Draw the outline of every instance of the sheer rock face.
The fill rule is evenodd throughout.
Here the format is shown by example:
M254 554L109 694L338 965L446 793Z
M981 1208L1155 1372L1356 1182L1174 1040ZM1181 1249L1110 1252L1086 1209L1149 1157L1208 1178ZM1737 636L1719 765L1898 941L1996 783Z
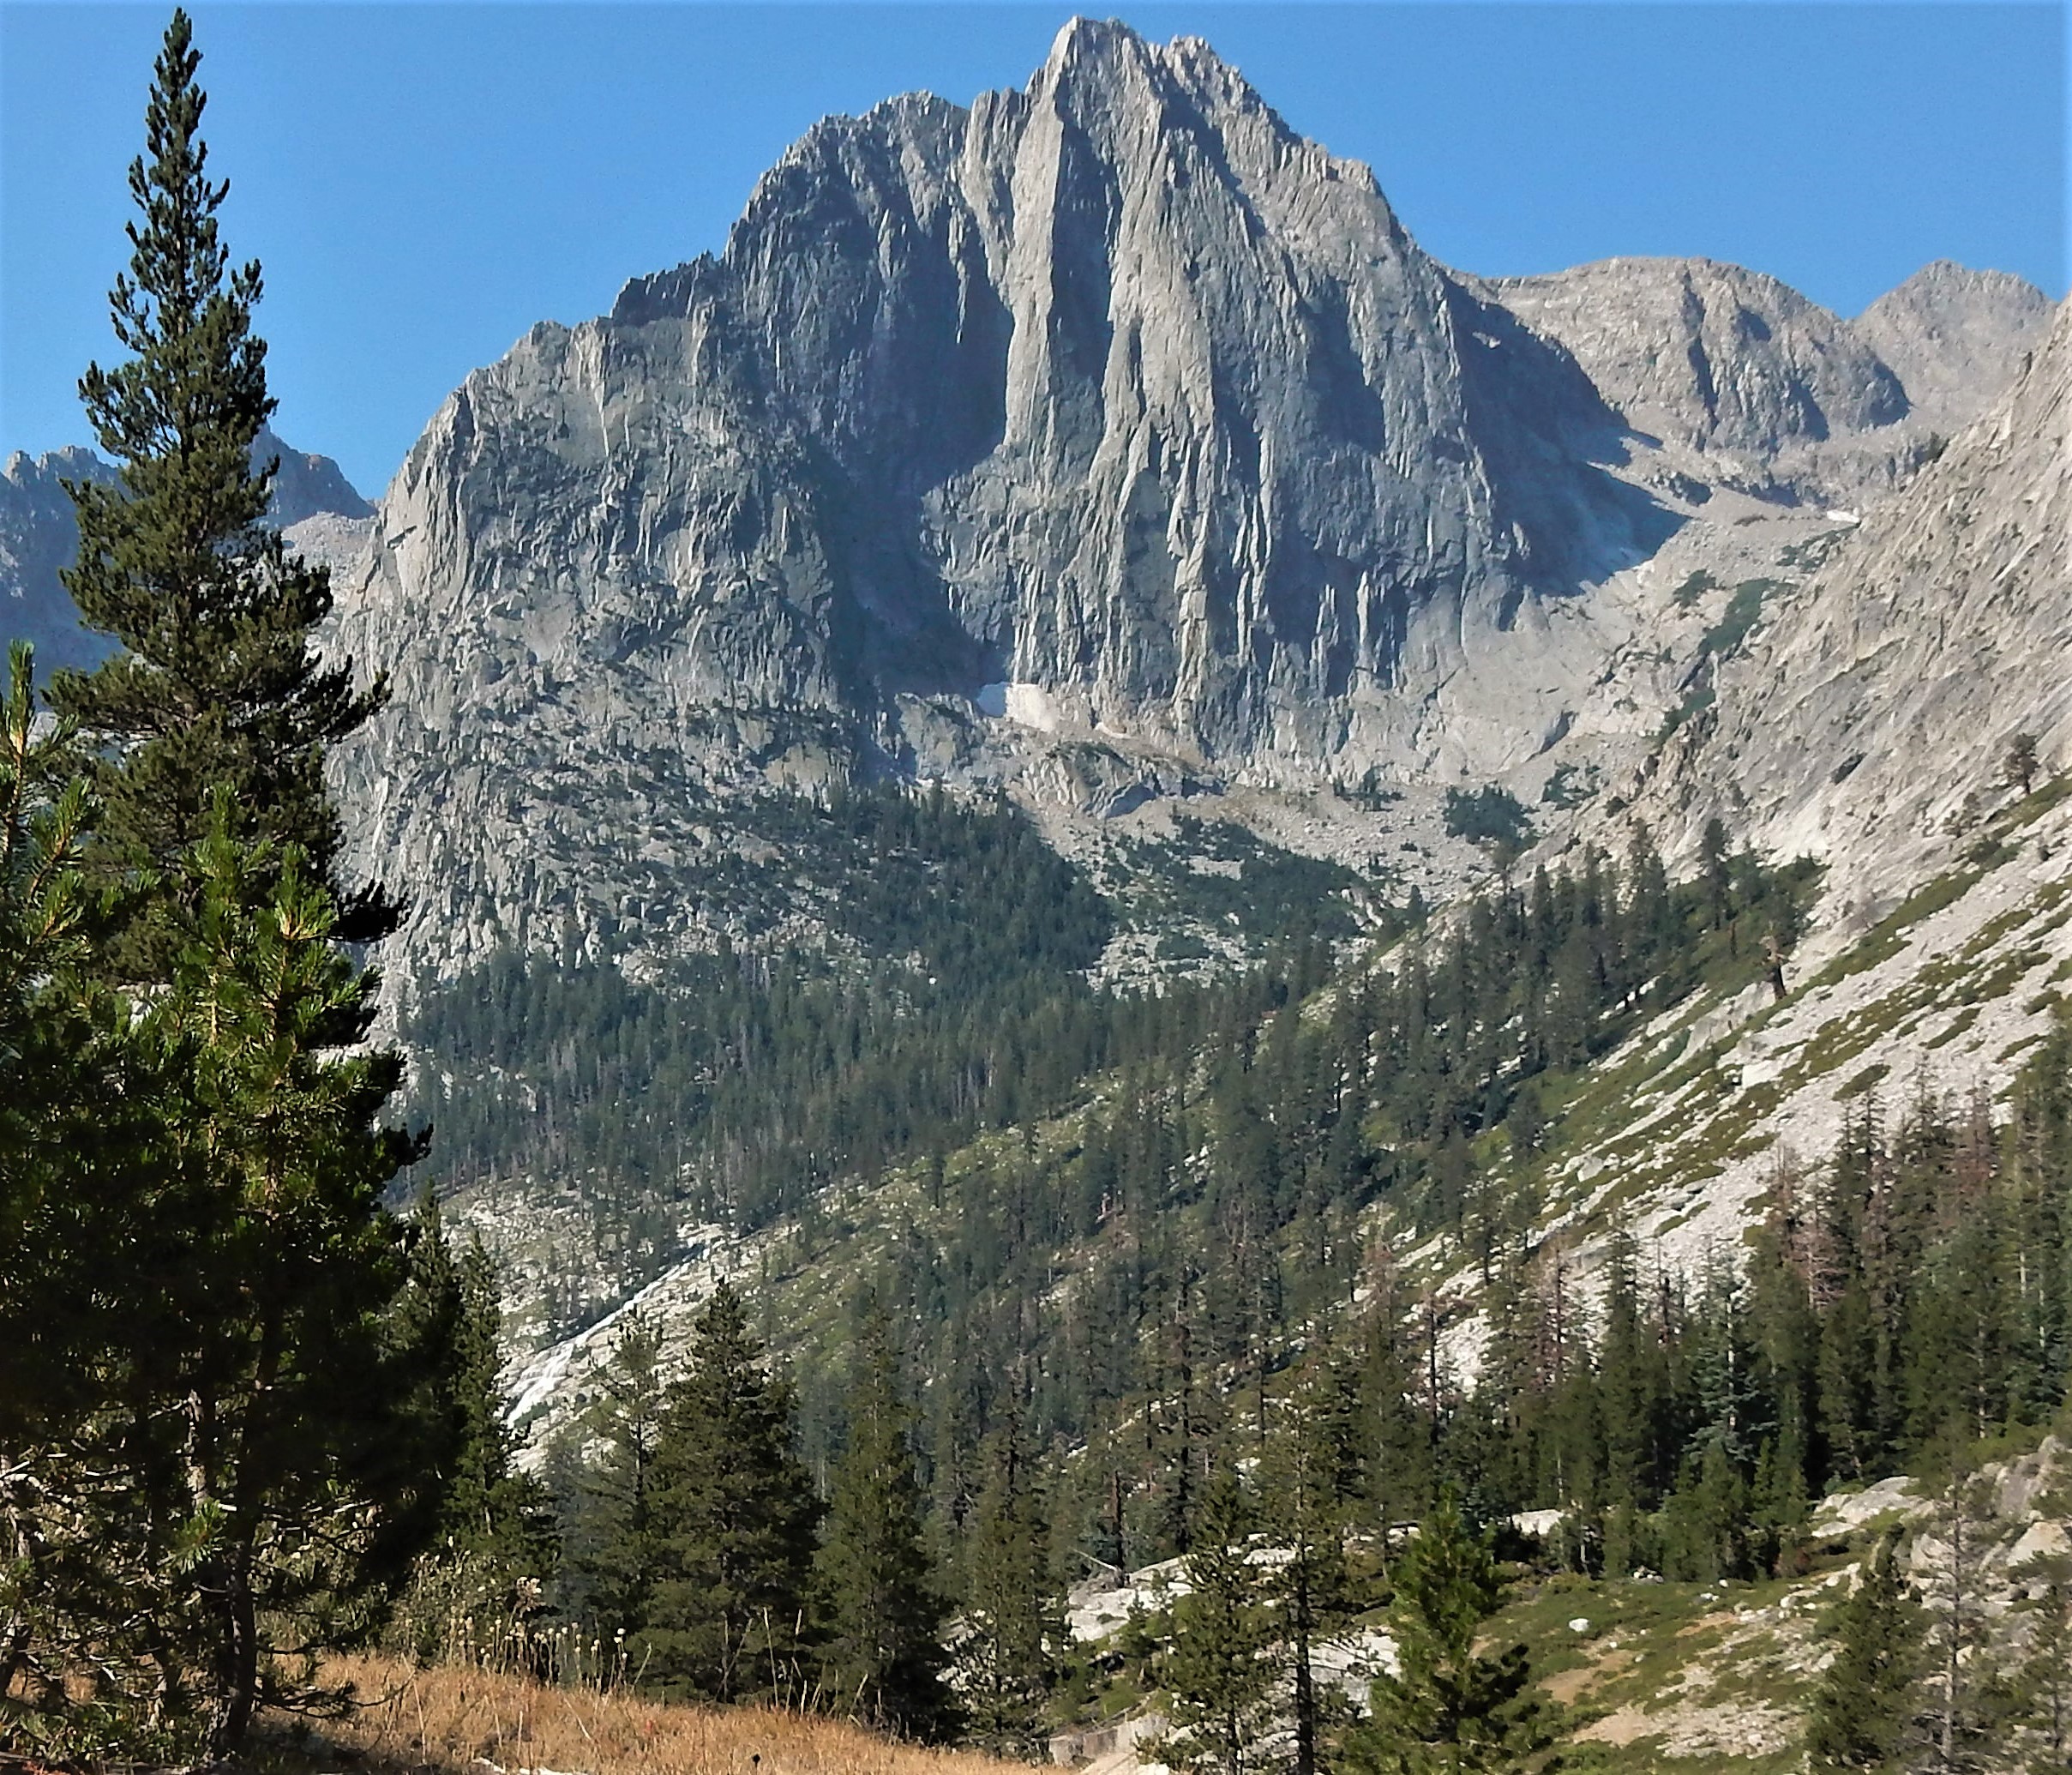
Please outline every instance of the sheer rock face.
M715 707L780 706L860 722L897 753L898 699L1031 686L1050 725L1111 731L1236 769L1300 768L1345 751L1396 762L1437 749L1427 704L1462 666L1512 674L1526 705L1544 703L1541 599L1641 550L1649 502L1577 455L1563 440L1615 424L1566 355L1461 288L1408 240L1366 171L1300 139L1198 42L1150 46L1118 27L1072 25L1026 92L988 94L970 111L922 96L817 126L762 183L722 256L630 285L610 317L570 330L543 327L456 394L414 452L386 502L378 603L399 624L382 656L411 704L438 711L484 672L610 681L662 728ZM1528 752L1554 709L1516 722Z
M2017 382L1901 494L1875 509L1721 678L1717 710L1671 750L1649 794L1660 817L1691 830L1715 808L1779 855L1817 855L1830 863L1831 884L1865 904L1892 899L1949 864L1967 828L1966 799L1990 807L2008 797L2001 767L2009 738L2021 731L2037 738L2040 778L2072 767L2072 303L2066 304Z

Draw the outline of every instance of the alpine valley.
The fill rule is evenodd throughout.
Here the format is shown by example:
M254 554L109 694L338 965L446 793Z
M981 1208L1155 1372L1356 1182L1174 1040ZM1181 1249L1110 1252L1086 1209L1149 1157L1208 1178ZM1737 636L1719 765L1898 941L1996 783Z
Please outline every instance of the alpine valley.
M674 1372L718 1279L733 1276L797 1381L808 1459L838 1442L861 1290L890 1309L939 1508L963 1508L968 1453L1006 1420L1056 1460L1058 1559L1074 1568L1072 1632L1103 1654L1073 1732L1132 1767L1125 1627L1166 1606L1198 1448L1276 1399L1291 1357L1394 1314L1406 1382L1495 1517L1548 1534L1568 1500L1474 1404L1481 1381L1532 1369L1559 1398L1565 1340L1638 1311L1667 1349L1679 1303L1763 1288L1836 1168L1919 1177L1952 1225L2038 1134L2039 1068L2063 1068L2072 950L2072 310L2013 276L1937 262L1851 318L1757 271L1706 260L1615 259L1544 277L1490 279L1438 263L1408 236L1369 170L1299 137L1207 44L1075 20L1024 87L962 107L920 93L819 123L763 178L719 254L633 278L606 316L535 328L453 392L371 505L327 460L285 449L274 518L333 578L327 651L391 685L388 707L333 761L356 866L408 900L378 959L431 1153L414 1171L501 1267L516 1433L550 1481L590 1447L629 1332ZM1894 1427L1836 1498L1802 1500L1798 1560L1632 1556L1688 1580L1522 1605L1518 1626L1607 1767L1785 1767L1815 1669L1814 1603L1867 1526L1931 1508L1916 1446ZM59 661L93 657L55 577L73 542L59 478L111 472L70 451L0 477L0 608ZM2043 1498L2055 1441L1996 1453L1998 1575L2066 1538ZM1698 1492L1672 1470L1636 1510Z

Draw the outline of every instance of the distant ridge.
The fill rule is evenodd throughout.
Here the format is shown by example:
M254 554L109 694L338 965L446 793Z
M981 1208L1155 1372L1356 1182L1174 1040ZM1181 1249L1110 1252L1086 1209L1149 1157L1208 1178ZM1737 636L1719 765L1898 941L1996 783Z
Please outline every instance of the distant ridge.
M73 508L63 480L112 482L117 472L90 449L69 447L36 457L15 451L0 468L0 639L27 638L36 647L39 677L57 666L91 665L110 651L106 639L82 628L58 577L77 551ZM364 520L374 509L351 486L337 464L327 457L296 451L269 430L262 431L253 449L255 460L277 456L279 465L270 515L283 528L325 514Z

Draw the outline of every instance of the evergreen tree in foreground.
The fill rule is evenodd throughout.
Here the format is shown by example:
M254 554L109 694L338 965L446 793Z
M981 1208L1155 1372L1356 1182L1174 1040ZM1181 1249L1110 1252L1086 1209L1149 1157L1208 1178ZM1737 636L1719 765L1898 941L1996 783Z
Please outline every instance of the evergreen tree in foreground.
M334 942L328 897L304 881L297 863L238 844L224 798L196 863L201 891L170 992L153 1005L141 1032L165 1089L165 1145L180 1187L162 1232L154 1305L176 1309L184 1333L143 1351L135 1443L145 1454L149 1517L178 1550L167 1567L186 1604L172 1610L214 1754L239 1745L258 1704L304 1688L278 1648L346 1643L376 1622L381 1602L437 1523L447 1436L423 1402L447 1364L442 1339L411 1336L405 1230L381 1206L385 1189L422 1146L375 1119L398 1085L402 1062L392 1050L337 1051L338 1031L363 1032L373 1014L374 973L356 968Z
M111 370L90 365L79 391L102 448L121 466L119 485L68 483L78 517L79 555L63 578L87 624L117 637L124 649L92 671L59 673L51 689L54 705L108 748L96 784L103 805L91 857L107 875L142 869L164 879L108 960L116 978L139 982L169 978L179 942L167 900L196 894L182 861L207 829L212 791L228 786L238 837L273 840L271 868L283 867L288 845L300 849L305 879L329 894L339 940L366 943L394 929L398 912L376 888L348 894L338 875L342 830L324 785L324 750L356 730L381 703L382 688L356 693L350 665L321 665L309 639L332 604L327 570L305 563L265 521L276 464L254 468L249 452L275 405L267 392L264 343L250 329L262 282L256 262L232 270L216 221L228 184L211 179L199 128L206 104L187 14L176 9L158 59L146 117L147 156L132 163L129 184L141 215L130 226L131 263L110 295L115 334L131 358Z
M901 1394L886 1318L875 1310L867 1317L852 1362L847 1441L833 1471L825 1541L820 1554L820 1577L829 1615L829 1640L823 1655L824 1678L832 1704L898 1732L923 1737L942 1736L953 1710L941 1674L948 1658L942 1643L945 1606L931 1584L928 1558L922 1537L922 1500L910 1446L910 1417Z
M1254 1752L1273 1717L1275 1665L1269 1654L1275 1638L1271 1616L1263 1605L1259 1574L1250 1561L1253 1513L1234 1470L1225 1462L1210 1484L1185 1567L1192 1591L1174 1606L1174 1646L1162 1671L1176 1732L1152 1748L1162 1760L1186 1775L1239 1775L1260 1766Z
M106 1135L32 1100L16 1150L44 1153L63 1193L26 1200L27 1269L8 1274L0 1334L19 1303L57 1300L61 1310L10 1347L0 1446L11 1555L0 1597L11 1621L7 1654L28 1708L0 1707L0 1739L68 1752L234 1750L262 1702L314 1700L310 1652L363 1640L438 1516L445 1447L430 1404L445 1351L411 1305L405 1235L380 1200L416 1143L376 1122L400 1068L393 1053L333 1050L330 1031L365 1027L374 983L332 943L324 894L229 837L227 813L189 865L201 883L171 983L141 1011L40 1006L42 1032L71 1046L71 1062L122 1088L105 1101ZM51 984L96 1006L93 987L59 972Z
M1479 1631L1500 1604L1503 1584L1486 1537L1469 1531L1450 1495L1432 1511L1396 1573L1396 1604L1390 1622L1399 1659L1399 1674L1379 1677L1372 1686L1373 1718L1348 1734L1345 1766L1379 1775L1431 1775L1522 1770L1546 1743L1523 1645L1489 1656L1474 1649Z
M814 1625L809 1613L815 1531L821 1511L808 1475L793 1451L794 1398L789 1381L766 1374L740 1296L722 1281L697 1326L689 1373L670 1389L654 1455L654 1517L661 1554L642 1635L640 1660L664 1692L725 1701L752 1699L799 1700L804 1696Z
M405 1230L381 1206L389 1182L422 1147L380 1118L401 1076L395 1054L363 1048L378 983L342 946L382 934L393 917L377 893L346 896L336 878L341 828L324 789L324 751L375 706L309 649L329 590L263 523L272 471L249 458L271 406L251 318L257 268L231 272L214 220L227 188L207 177L189 21L174 14L147 111L147 155L131 167L133 259L112 292L116 334L131 360L86 375L81 392L102 445L122 463L118 488L75 487L81 556L66 580L85 617L128 649L93 673L61 675L52 689L62 726L101 743L91 796L45 785L26 833L48 863L9 886L40 930L21 1054L65 1089L24 1094L8 1079L28 1188L3 1206L34 1263L9 1266L0 1321L41 1299L58 1310L38 1316L21 1373L0 1375L0 1471L9 1475L0 1740L57 1754L234 1752L261 1705L317 1701L316 1654L366 1640L440 1517L454 1460L449 1315L423 1294ZM65 895L71 851L105 894L89 919Z
M968 1531L964 1637L958 1648L962 1690L976 1741L1000 1755L1033 1756L1041 1744L1045 1706L1057 1677L1056 1654L1064 1636L1048 1570L1044 1519L1032 1461L1021 1441L1018 1424L1012 1422L989 1439L981 1459L986 1476Z
M134 1385L139 1270L173 1179L150 1139L152 1083L117 1004L91 982L94 906L77 864L90 805L67 732L36 720L31 650L16 643L0 733L0 1749L50 1756L103 1754L123 1743L128 1680L148 1658L151 1628L133 1605L157 1585L157 1550L136 1530L141 1497L123 1449L127 1419L107 1408L111 1393Z
M1806 1736L1806 1747L1812 1768L1874 1770L1887 1766L1898 1752L1913 1716L1912 1693L1920 1664L1927 1625L1897 1563L1898 1534L1888 1531L1848 1594L1829 1616L1824 1634L1837 1648L1815 1694Z
M127 1006L95 983L100 924L71 860L92 810L80 785L62 786L63 735L33 736L26 653L19 655L0 774L0 1034L9 1062L0 1162L0 1519L10 1555L0 1573L0 1743L45 1756L233 1750L265 1700L312 1701L311 1652L363 1639L438 1515L443 1448L430 1399L445 1349L411 1307L405 1233L380 1206L382 1193L417 1144L376 1121L400 1073L393 1054L333 1046L367 1027L375 983L335 946L327 895L303 880L297 857L237 842L221 797L207 839L179 862L196 891L176 908L177 966L147 1005Z
M92 1128L113 1118L85 1112L123 1101L111 1070L114 1044L97 1042L92 1007L81 1002L74 975L91 958L87 934L93 907L77 863L89 803L69 731L38 729L32 650L16 642L0 724L0 1056L7 1088L0 1093L0 1450L20 1447L39 1419L47 1427L61 1397L76 1407L84 1325L75 1315L94 1298L88 1280L114 1254L87 1249L79 1161L93 1149Z
M651 1323L629 1315L599 1380L601 1396L583 1419L575 1444L593 1435L605 1444L601 1461L580 1471L565 1508L563 1603L592 1614L612 1646L616 1665L628 1638L645 1621L663 1562L663 1534L656 1504L655 1463L665 1404L665 1391L659 1375L660 1340Z

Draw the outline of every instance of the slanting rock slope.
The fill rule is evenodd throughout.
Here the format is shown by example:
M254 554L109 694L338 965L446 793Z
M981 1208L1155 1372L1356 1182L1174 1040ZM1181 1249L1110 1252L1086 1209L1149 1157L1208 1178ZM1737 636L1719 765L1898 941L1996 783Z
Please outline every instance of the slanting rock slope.
M1733 1249L1781 1161L1826 1155L1870 1092L1901 1103L1925 1091L1957 1098L2003 1092L2072 975L2072 304L2065 304L2027 371L1901 496L1871 514L1721 675L1715 707L1690 721L1624 790L1619 815L1586 811L1581 832L1609 841L1638 817L1688 856L1714 814L1774 857L1816 857L1827 870L1815 928L1787 966L1791 992L1779 1003L1760 985L1728 1004L1692 1001L1605 1058L1569 1113L1597 1134L1578 1145L1551 1196L1549 1227L1576 1240L1584 1275L1615 1218L1672 1267L1692 1271ZM2039 765L2030 793L2003 769L2009 737L2034 736Z
M1859 896L1901 894L1949 861L1966 799L1992 786L2009 740L2018 731L2034 736L2045 773L2072 766L2072 304L2063 305L2026 372L1990 411L1959 434L1902 496L1871 511L1816 576L1721 674L1716 708L1668 749L1649 802L1685 833L1715 807L1773 851L1818 856Z

